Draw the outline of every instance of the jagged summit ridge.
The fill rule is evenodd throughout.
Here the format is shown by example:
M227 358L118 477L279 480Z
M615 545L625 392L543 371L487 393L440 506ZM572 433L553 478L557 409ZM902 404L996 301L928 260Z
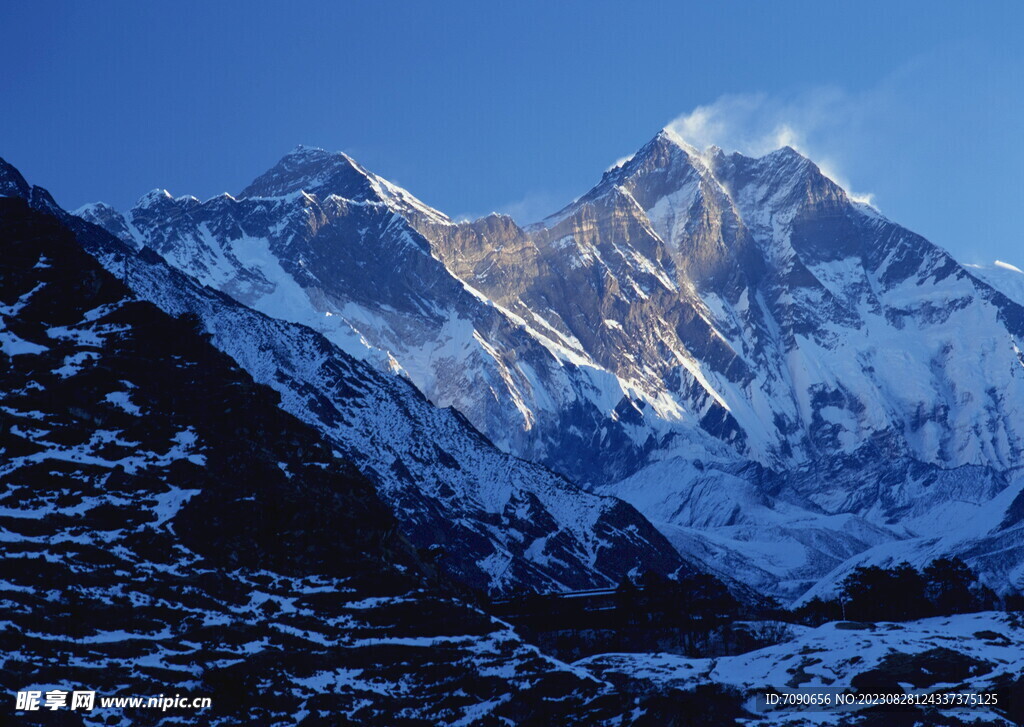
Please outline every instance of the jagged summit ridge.
M350 157L342 152L328 152L322 149L299 145L285 156L275 165L240 192L238 196L243 198L258 197L280 197L300 191L315 194L326 192L357 201L376 200L377 196L372 184L371 176Z
M428 206L403 189L369 171L344 152L330 152L320 148L299 145L239 193L239 198L274 198L304 192L322 199L333 196L357 202L381 203L402 214L415 215L436 223L450 223L447 216Z

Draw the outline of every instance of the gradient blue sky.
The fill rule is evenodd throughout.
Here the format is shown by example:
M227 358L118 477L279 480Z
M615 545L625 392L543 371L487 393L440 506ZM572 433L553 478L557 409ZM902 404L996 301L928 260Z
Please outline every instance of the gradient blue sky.
M0 154L69 208L100 198L124 209L153 186L204 197L237 191L299 142L344 151L452 216L507 211L524 223L553 211L594 184L603 170L680 116L696 140L758 153L777 140L790 141L890 216L974 263L1000 258L1024 267L1024 236L1018 216L1024 205L1024 3L912 2L568 2L135 3L131 2L8 3L0 7L0 42L4 59L0 80Z

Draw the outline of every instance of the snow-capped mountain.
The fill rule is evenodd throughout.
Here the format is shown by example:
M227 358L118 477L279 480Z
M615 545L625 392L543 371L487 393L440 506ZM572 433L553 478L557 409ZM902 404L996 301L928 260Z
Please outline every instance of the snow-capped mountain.
M77 213L137 246L150 246L183 271L268 315L309 325L353 355L403 374L435 404L454 407L502 449L550 467L605 494L620 495L647 515L680 549L756 585L794 596L867 549L924 537L954 510L981 512L1012 484L1024 453L1024 308L940 249L851 198L807 159L788 147L756 159L711 148L700 152L666 129L563 211L524 229L502 215L458 224L342 155L299 147L241 193L205 201L151 192L123 217L96 205Z
M214 343L258 381L278 391L283 408L316 428L345 457L355 463L397 514L406 535L444 570L469 586L497 594L527 590L566 590L616 585L631 571L651 570L663 574L694 570L638 512L618 499L586 493L546 468L500 452L455 411L435 408L406 380L380 371L349 356L308 327L268 317L194 281L149 250L139 254L99 228L65 213L57 212L77 233L77 241L137 294L174 316L192 315Z
M650 386L649 396L668 395L686 411L704 412L701 426L748 458L777 469L847 469L849 458L864 459L866 446L945 467L973 465L1004 471L1021 465L1022 373L1013 338L1022 334L1023 311L969 273L942 250L852 200L808 160L787 147L757 160L712 149L700 154L666 130L569 208L525 231L537 250L536 260L518 264L525 256L492 254L482 245L484 262L467 264L458 271L472 284L504 305L548 309L550 321L574 334L606 369ZM843 482L837 492L813 494L822 505L861 509L873 495L847 492ZM518 266L523 275L502 277L476 268ZM442 245L437 243L455 268L464 247ZM1003 396L994 403L983 389L997 382ZM557 295L552 280L566 281L574 294ZM968 328L976 333L968 342L959 333ZM968 384L980 374L981 391Z

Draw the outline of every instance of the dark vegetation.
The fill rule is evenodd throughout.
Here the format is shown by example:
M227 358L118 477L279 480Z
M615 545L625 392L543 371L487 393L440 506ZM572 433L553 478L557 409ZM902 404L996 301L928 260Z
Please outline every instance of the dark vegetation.
M996 609L1019 610L1022 604L1020 596L1011 596L1001 601L992 590L980 583L975 573L959 558L940 558L933 561L921 571L904 562L887 570L877 566L858 567L843 580L839 597L829 600L813 599L791 613L799 622L815 625L829 621L845 620L868 621L903 621Z
M662 626L694 627L718 623L733 618L739 613L741 605L718 579L706 574L687 575L675 580L648 573L635 582L626 578L617 588L562 594L526 594L518 598L495 601L491 606L495 613L513 618L524 627L543 630L616 628Z
M1020 596L997 597L960 558L938 558L920 571L905 563L886 569L875 566L857 568L843 581L838 598L827 600L816 598L796 609L786 610L770 599L755 603L739 601L720 580L706 574L682 575L673 580L649 573L635 580L626 579L616 588L560 594L531 594L481 603L485 610L513 624L524 638L561 658L573 660L597 653L659 651L702 657L738 654L789 639L788 623L816 625L831 621L904 621L997 609L1021 610L1024 602Z
M648 573L634 580L625 579L618 587L569 593L531 594L484 603L484 607L493 614L513 624L520 635L543 649L564 659L575 660L592 654L616 651L660 651L698 656L738 653L776 642L786 635L784 624L781 629L738 621L768 616L766 604L753 605L739 601L719 579L707 574L685 574L672 579Z

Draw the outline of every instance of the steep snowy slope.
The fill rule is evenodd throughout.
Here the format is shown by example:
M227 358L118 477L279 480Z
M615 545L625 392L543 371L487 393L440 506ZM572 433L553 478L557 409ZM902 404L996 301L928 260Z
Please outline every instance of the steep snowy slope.
M269 318L193 281L149 251L139 255L98 228L64 214L80 242L139 296L173 315L192 314L217 347L229 355L258 381L279 391L282 407L325 434L337 451L355 463L397 513L405 534L444 570L472 587L493 592L578 589L618 584L628 572L651 570L667 575L679 569L691 571L664 537L631 507L616 499L585 493L547 469L500 452L453 410L440 410L430 405L410 383L355 360L307 327Z
M636 707L598 679L542 656L502 624L448 597L398 532L397 523L366 480L311 428L279 408L275 392L257 383L196 331L195 320L177 319L140 300L78 247L74 235L53 216L30 210L22 199L0 199L0 482L0 625L0 682L8 695L24 690L96 690L96 708L18 713L13 722L28 724L359 724L521 722L617 724ZM205 710L101 708L100 698L176 695L211 698L213 706Z
M1024 305L1024 271L1012 264L997 260L991 265L975 265L969 264L965 265L971 273L985 281L994 288L998 290L1015 302Z
M972 464L1001 472L1021 465L1020 431L1024 417L1024 375L1013 341L1024 329L1024 311L970 274L943 251L849 198L808 160L787 147L757 160L713 150L700 154L669 132L661 134L574 204L528 232L547 274L518 276L519 288L495 274L459 271L472 284L505 305L538 308L543 298L603 367L650 383L652 395L667 393L686 411L724 409L724 425L716 418L701 425L744 455L773 468L842 471L860 467L874 451L948 468ZM810 493L824 507L866 510L877 505L891 513L897 504L877 503L872 493L848 492L845 479L835 491ZM569 280L583 266L618 282L619 291L605 294L596 277L559 295L550 279ZM678 386L683 366L702 386ZM503 264L496 255L487 264Z

